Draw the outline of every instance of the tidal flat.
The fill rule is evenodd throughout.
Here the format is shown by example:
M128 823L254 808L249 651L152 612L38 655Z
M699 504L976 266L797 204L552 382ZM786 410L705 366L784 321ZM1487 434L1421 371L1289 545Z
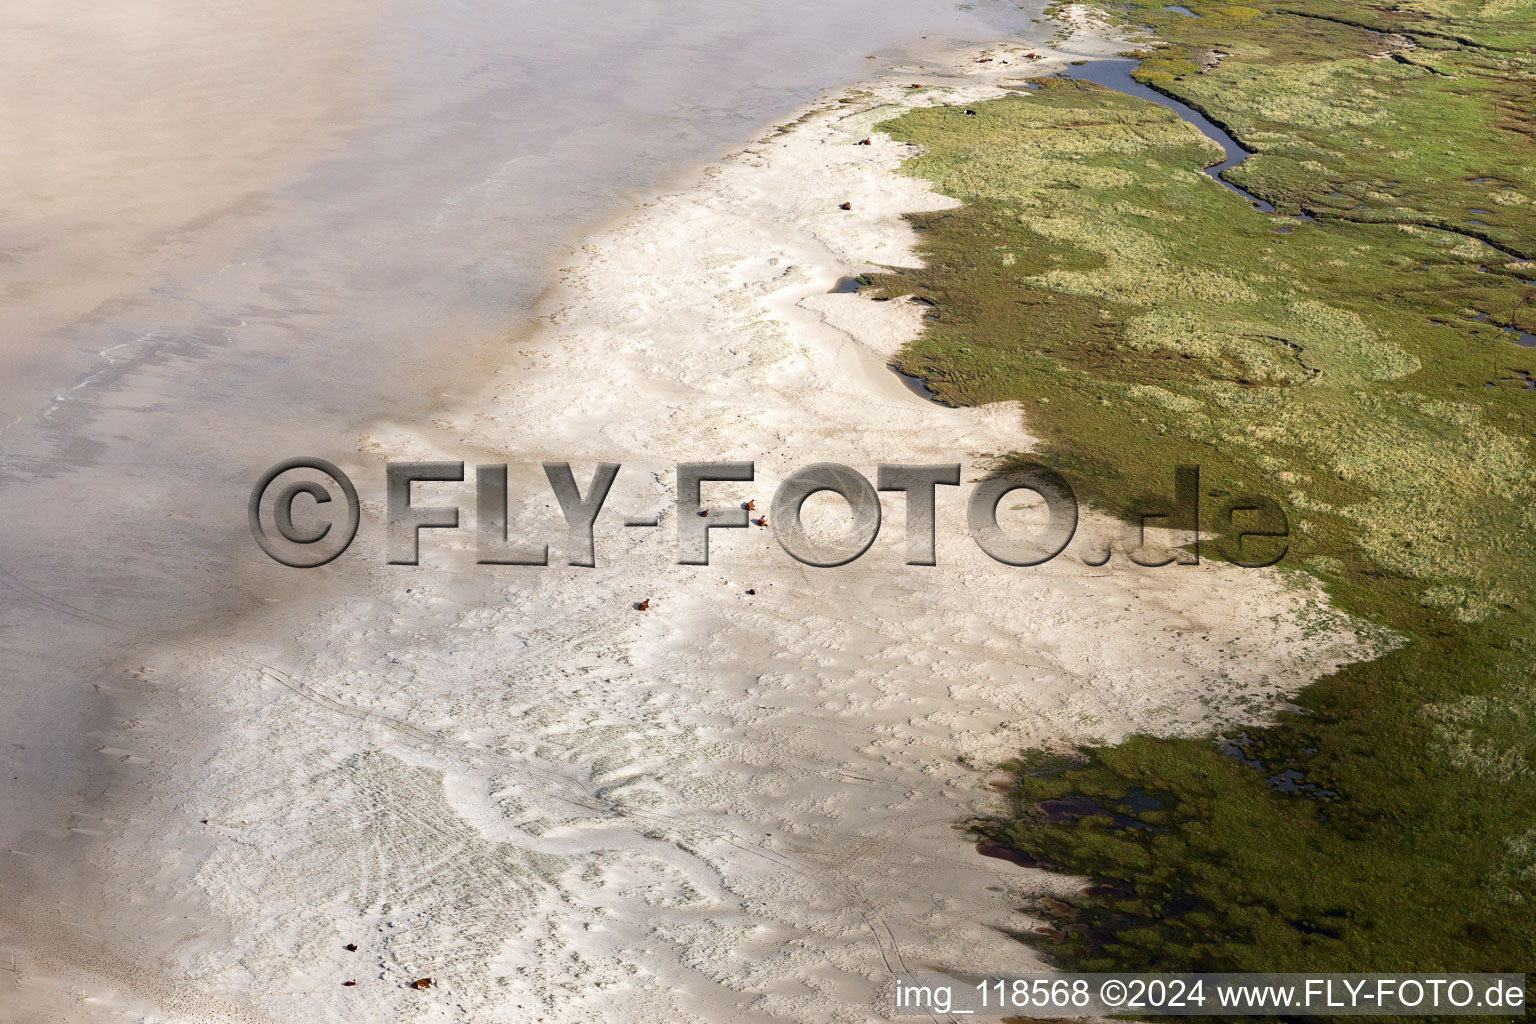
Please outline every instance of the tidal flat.
M1506 330L1536 331L1527 261L1536 253L1536 160L1531 95L1536 4L1431 0L1384 9L1362 2L1191 3L1188 14L1143 1L1103 6L1137 47L1138 80L1197 109L1253 154L1226 176L1277 209L1265 214L1201 173L1224 158L1218 146L1156 104L1057 74L994 102L908 111L880 129L922 149L903 168L964 205L912 217L925 267L872 276L867 295L931 302L922 335L901 352L897 364L954 406L1018 400L1041 446L1026 457L1069 469L1091 499L1113 512L1125 495L1166 491L1170 466L1198 464L1207 501L1232 493L1272 494L1292 511L1288 567L1321 582L1338 607L1399 635L1401 646L1313 682L1272 725L1227 736L1156 738L1025 754L1012 764L1011 813L975 822L976 837L1040 865L1096 880L1077 898L1033 907L1050 925L1027 937L1063 966L1179 970L1520 970L1536 953L1536 750L1533 633L1532 352Z

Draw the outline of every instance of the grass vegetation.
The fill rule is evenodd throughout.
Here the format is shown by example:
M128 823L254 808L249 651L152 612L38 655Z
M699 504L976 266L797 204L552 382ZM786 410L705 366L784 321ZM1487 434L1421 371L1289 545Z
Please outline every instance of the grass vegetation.
M1472 1L1398 5L1397 12L1358 2L1295 2L1258 6L1195 5L1198 19L1170 13L1157 4L1129 4L1134 22L1154 23L1162 45L1143 49L1139 79L1213 116L1254 154L1229 176L1235 183L1271 199L1281 210L1365 221L1432 225L1472 235L1522 257L1536 256L1536 243L1520 226L1531 219L1519 187L1532 176L1532 140L1536 138L1536 61L1520 50L1458 44L1456 38L1496 41L1503 47L1536 39L1536 3L1517 5L1496 20L1474 18L1478 9L1497 7ZM1459 11L1456 17L1427 17L1421 10Z
M1270 494L1289 506L1294 536L1284 565L1316 575L1340 607L1403 636L1401 647L1311 684L1278 723L1221 741L1138 738L1065 756L1030 754L1013 764L1012 816L977 824L979 834L1053 868L1097 879L1080 899L1035 907L1053 926L1032 938L1073 968L1281 970L1524 970L1536 960L1536 673L1532 660L1536 515L1532 442L1536 350L1515 345L1493 322L1536 328L1526 258L1536 254L1536 145L1532 135L1535 4L1504 0L1406 0L1390 10L1345 0L1230 3L1185 0L1195 19L1137 1L1117 8L1131 24L1150 26L1167 45L1145 48L1142 79L1200 108L1254 152L1233 178L1280 209L1264 216L1202 174L1222 153L1167 109L1083 82L1052 78L1014 96L970 107L915 109L881 127L923 149L905 168L965 205L914 217L927 267L873 276L869 292L932 302L927 328L900 362L953 405L1019 399L1048 456L1103 505L1123 495L1169 492L1173 465L1199 464L1207 491Z

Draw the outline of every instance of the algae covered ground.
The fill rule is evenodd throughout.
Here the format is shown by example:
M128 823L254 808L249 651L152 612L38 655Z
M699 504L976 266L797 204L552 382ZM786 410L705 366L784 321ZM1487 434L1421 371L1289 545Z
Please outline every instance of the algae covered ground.
M1536 962L1536 674L1532 661L1536 512L1533 449L1536 355L1500 326L1536 331L1536 58L1536 3L1519 0L1409 0L1386 6L1330 0L1235 5L1186 0L1196 18L1140 2L1104 8L1143 35L1139 79L1202 110L1253 153L1230 178L1278 207L1267 216L1202 173L1221 151L1165 108L1084 82L1052 77L992 103L914 110L881 127L923 149L905 168L966 205L917 217L926 269L876 275L867 293L932 302L927 328L900 363L954 405L1020 399L1042 450L1089 497L1112 509L1131 495L1170 492L1175 465L1199 465L1204 494L1259 493L1282 501L1293 528L1283 567L1317 576L1339 606L1401 636L1396 649L1317 681L1298 697L1299 712L1246 734L1190 740L1143 737L1073 753L1020 756L1010 817L977 824L979 834L1053 868L1097 880L1081 899L1034 907L1054 925L1031 937L1063 964L1081 968L1288 970L1523 970Z

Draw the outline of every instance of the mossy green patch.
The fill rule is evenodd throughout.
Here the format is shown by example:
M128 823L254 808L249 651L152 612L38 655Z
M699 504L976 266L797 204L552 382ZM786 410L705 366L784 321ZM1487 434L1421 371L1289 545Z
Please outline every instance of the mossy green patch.
M1198 463L1209 491L1270 494L1290 508L1294 533L1286 563L1317 575L1340 607L1405 637L1402 647L1320 679L1298 697L1300 712L1231 742L1145 738L1085 750L1077 763L1018 763L1012 816L977 824L979 833L1049 865L1107 883L1061 918L1054 953L1076 967L1284 970L1524 970L1536 953L1536 733L1536 675L1527 646L1536 612L1528 580L1536 549L1530 372L1536 356L1487 323L1526 316L1529 269L1461 230L1444 230L1445 183L1490 166L1521 195L1535 191L1527 136L1475 120L1506 100L1523 54L1453 97L1434 74L1366 53L1381 40L1355 25L1279 12L1275 4L1192 4L1196 20L1133 3L1135 20L1168 32L1187 55L1223 51L1218 79L1162 64L1179 91L1219 121L1273 140L1267 155L1284 176L1244 164L1243 185L1279 205L1356 184L1392 197L1394 216L1328 215L1314 222L1260 214L1201 173L1221 152L1167 109L1086 83L1045 78L1037 90L975 106L912 110L882 128L923 148L905 167L966 205L915 217L926 267L870 276L880 297L932 302L926 331L901 354L901 365L954 405L1023 399L1030 428L1088 498L1110 508L1134 494L1168 492L1174 465ZM1494 243L1520 253L1536 222L1532 206L1507 202ZM1428 36L1448 66L1487 58L1443 36ZM1475 30L1473 4L1456 7L1447 36ZM1337 42L1333 58L1306 49Z
M1135 0L1122 6L1131 22L1153 24L1165 45L1145 50L1137 78L1203 111L1256 154L1228 174L1232 182L1269 198L1281 209L1363 221L1428 224L1482 239L1518 256L1536 256L1536 239L1502 207L1535 194L1536 58L1526 51L1536 32L1536 7L1500 8L1479 3L1400 4L1390 13L1366 2L1278 2L1255 4L1242 19L1232 19L1223 5L1194 3L1199 19L1171 15L1154 3ZM1485 45L1462 45L1462 37Z

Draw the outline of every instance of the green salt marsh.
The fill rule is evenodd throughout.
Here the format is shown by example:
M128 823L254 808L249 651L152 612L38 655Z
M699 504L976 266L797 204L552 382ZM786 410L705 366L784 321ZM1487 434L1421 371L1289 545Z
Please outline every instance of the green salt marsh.
M1227 175L1278 210L1265 215L1201 173L1223 153L1166 108L1089 83L1057 77L993 102L910 111L881 128L923 148L904 168L965 205L914 217L927 267L872 276L868 293L934 302L924 333L902 352L898 365L952 405L1019 400L1044 457L1070 472L1085 496L1113 510L1125 495L1166 492L1174 464L1199 464L1207 494L1251 492L1279 497L1293 522L1287 570L1322 581L1336 605L1398 635L1400 646L1310 684L1279 722L1235 736L1182 740L1145 737L1068 752L1023 752L1015 765L1010 815L974 824L978 837L1049 867L1095 879L1086 896L1033 908L1054 927L1028 938L1070 967L1265 970L1522 970L1536 959L1536 671L1530 659L1536 604L1529 582L1536 548L1533 351L1500 328L1536 331L1536 296L1525 261L1536 255L1535 3L1422 0L1388 11L1359 2L1191 3L1193 18L1153 2L1115 4L1112 14L1156 33L1140 46L1139 80L1200 110L1254 154Z

